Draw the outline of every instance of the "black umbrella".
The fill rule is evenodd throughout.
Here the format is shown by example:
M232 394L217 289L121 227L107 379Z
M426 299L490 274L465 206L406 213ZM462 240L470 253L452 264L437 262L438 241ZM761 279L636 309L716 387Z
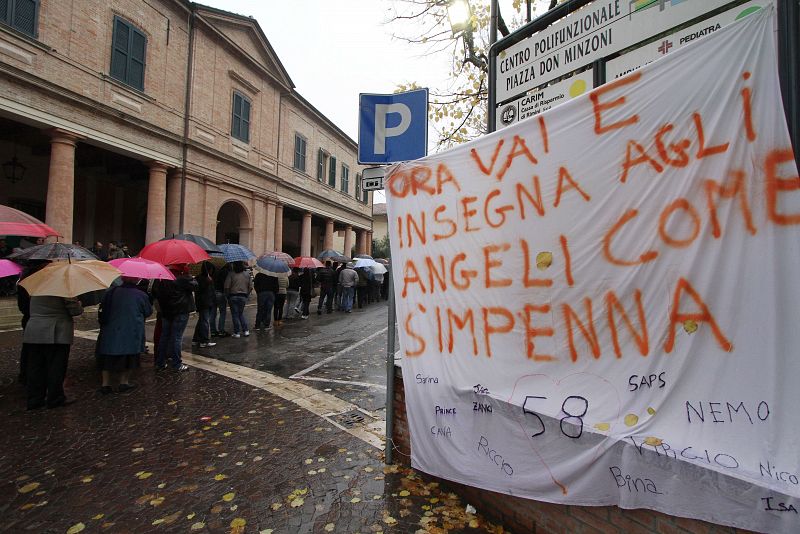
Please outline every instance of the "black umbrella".
M317 257L321 261L328 260L338 262L346 262L350 259L332 249L326 249L321 252Z
M174 234L170 237L166 237L160 240L175 239L189 241L199 246L208 253L222 253L222 250L211 240L205 237L197 235L183 233L185 234Z
M40 260L57 260L61 259L84 260L98 260L97 256L85 248L80 246L67 243L53 242L27 248L12 254L7 258L18 262L22 262Z

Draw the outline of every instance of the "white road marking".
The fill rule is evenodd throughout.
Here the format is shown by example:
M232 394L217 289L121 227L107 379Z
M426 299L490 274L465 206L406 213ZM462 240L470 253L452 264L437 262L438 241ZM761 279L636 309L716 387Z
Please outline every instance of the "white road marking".
M296 379L301 380L336 383L338 384L353 385L370 388L375 388L379 389L386 390L386 386L379 384L374 384L363 382L342 380L320 377L298 376L297 375Z
M378 336L384 333L388 330L388 326L387 326L354 344L336 353L297 373L293 374L290 378L299 378L337 358L366 343Z

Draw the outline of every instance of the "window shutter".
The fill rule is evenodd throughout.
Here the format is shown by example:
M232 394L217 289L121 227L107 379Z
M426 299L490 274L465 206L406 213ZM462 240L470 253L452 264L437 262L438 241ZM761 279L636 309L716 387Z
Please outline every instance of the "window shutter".
M337 161L335 157L331 155L330 160L328 185L335 188L336 180L336 167Z
M144 75L146 47L146 38L143 33L131 28L131 36L128 81L131 85L141 90L144 90Z
M32 36L35 35L36 9L38 3L34 0L16 0L14 12L14 19L11 24L15 28L23 32ZM8 10L8 6L4 9Z
M115 22L112 51L111 76L126 82L129 52L128 48L129 40L129 26L117 18Z
M317 178L320 183L324 180L324 168L325 164L324 157L324 152L320 147L318 150L318 157Z
M242 111L241 120L242 124L241 127L242 138L245 142L249 142L249 136L250 114L250 102L246 99L242 97Z

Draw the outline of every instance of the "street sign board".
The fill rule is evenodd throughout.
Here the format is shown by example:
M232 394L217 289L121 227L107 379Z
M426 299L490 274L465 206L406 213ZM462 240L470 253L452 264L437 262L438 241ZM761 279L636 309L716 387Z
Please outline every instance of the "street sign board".
M372 191L384 189L384 181L385 169L382 167L365 168L362 173L361 186L363 191Z
M427 154L427 135L428 89L420 89L407 92L387 95L379 94L360 94L359 110L358 161L361 164L385 164L413 160L423 157Z
M732 0L597 0L581 8L537 33L512 45L499 53L496 59L496 79L494 83L497 105L601 58L606 57L730 3Z

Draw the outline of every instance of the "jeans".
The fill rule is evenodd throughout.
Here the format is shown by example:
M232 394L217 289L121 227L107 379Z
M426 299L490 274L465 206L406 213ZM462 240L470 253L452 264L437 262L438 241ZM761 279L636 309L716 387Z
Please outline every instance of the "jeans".
M275 300L275 293L272 291L263 291L258 293L257 294L257 311L254 328L258 329L261 326L270 327L272 315L272 310Z
M247 301L247 297L243 296L236 296L232 295L228 297L228 300L232 316L233 326L234 333L242 333L249 330L244 314L245 305Z
M294 310L294 308L299 306L300 296L299 291L295 290L287 290L287 296L286 315L285 313L287 319L295 317L297 314Z
M284 306L286 299L286 293L282 294L277 294L275 298L273 309L273 317L275 321L281 321L283 318L284 310Z
M162 329L160 337L156 360L156 366L160 367L165 365L168 355L171 359L172 368L178 368L182 364L181 355L181 349L183 336L188 322L188 313L186 314L180 314L171 318L162 317Z
M317 311L320 315L322 313L323 305L324 303L326 306L327 313L331 313L333 306L333 301L335 289L334 287L328 287L322 288L321 286L320 293Z
M342 287L342 307L344 311L351 311L353 304L354 291L355 287Z
M215 304L211 309L210 322L211 332L214 334L225 332L225 324L227 312L227 300L225 294L220 291L215 291ZM218 327L217 325L217 313L219 317Z
M198 310L198 318L192 340L203 343L210 341L210 328L209 321L214 307L211 306L207 308Z

